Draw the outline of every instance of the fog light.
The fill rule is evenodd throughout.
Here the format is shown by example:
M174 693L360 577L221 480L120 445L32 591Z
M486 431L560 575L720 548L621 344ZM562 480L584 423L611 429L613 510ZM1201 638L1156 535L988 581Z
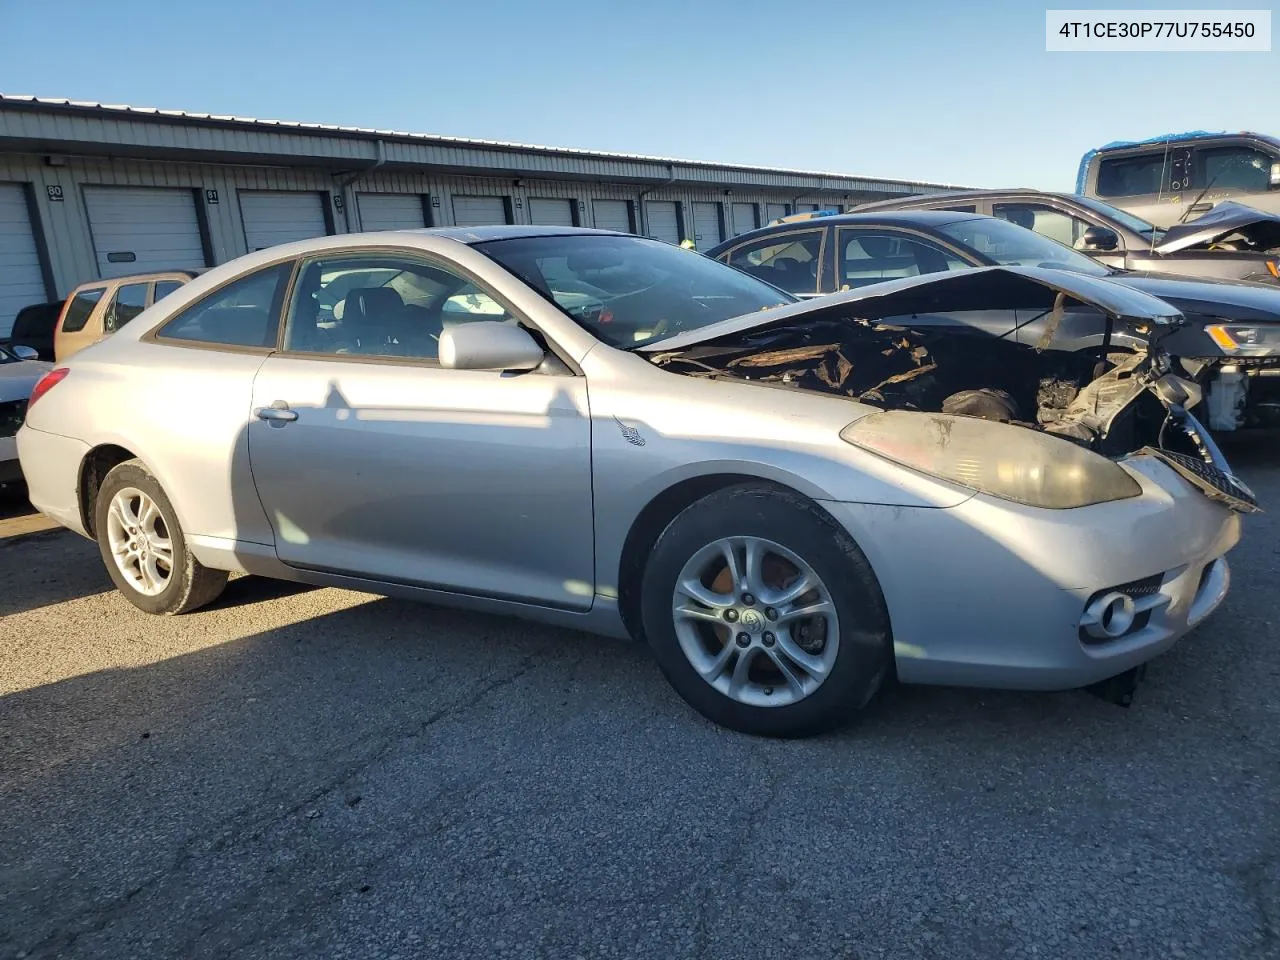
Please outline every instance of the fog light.
M1095 599L1086 609L1087 623L1084 628L1089 635L1098 639L1114 639L1125 635L1133 626L1136 614L1135 603L1129 595L1118 592L1111 592Z

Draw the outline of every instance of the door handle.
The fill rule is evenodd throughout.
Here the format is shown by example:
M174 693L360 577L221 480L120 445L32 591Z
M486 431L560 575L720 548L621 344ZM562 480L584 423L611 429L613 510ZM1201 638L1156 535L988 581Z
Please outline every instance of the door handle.
M1189 208L1193 212L1200 212L1212 209L1213 203L1206 202L1194 204Z
M255 409L255 415L260 419L273 422L292 422L298 419L297 412L290 410L286 401L276 400L271 406Z

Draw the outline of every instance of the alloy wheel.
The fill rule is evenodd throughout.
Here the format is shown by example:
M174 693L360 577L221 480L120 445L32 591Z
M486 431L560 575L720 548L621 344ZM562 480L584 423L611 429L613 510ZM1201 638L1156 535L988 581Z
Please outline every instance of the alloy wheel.
M672 608L676 635L684 655L704 681L733 700L753 706L786 706L808 697L828 678L839 650L839 622L830 592L816 572L797 554L772 541L756 537L730 537L717 540L697 551L682 568L675 587Z

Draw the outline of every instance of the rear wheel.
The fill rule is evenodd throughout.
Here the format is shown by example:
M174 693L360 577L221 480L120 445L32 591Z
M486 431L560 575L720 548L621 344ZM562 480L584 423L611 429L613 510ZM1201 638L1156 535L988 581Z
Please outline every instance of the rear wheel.
M774 736L797 736L819 732L843 723L872 697L892 666L888 619L880 589L867 560L848 534L814 504L792 492L767 486L740 485L711 494L680 513L659 538L645 572L642 590L643 626L665 675L685 701L713 721L742 732Z
M95 530L101 556L118 590L137 607L151 614L182 614L211 602L223 591L229 574L202 566L189 551L175 513L160 484L137 459L119 464L104 477L95 505Z

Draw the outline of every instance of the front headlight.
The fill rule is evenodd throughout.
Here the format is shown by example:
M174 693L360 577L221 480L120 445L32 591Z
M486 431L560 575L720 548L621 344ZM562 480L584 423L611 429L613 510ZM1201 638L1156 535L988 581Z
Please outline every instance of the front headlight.
M1141 488L1137 481L1116 463L1066 440L1029 429L971 417L903 411L883 411L848 424L839 434L845 441L907 467L1000 498L1042 508L1064 509L1140 496Z
M1263 356L1270 355L1280 350L1280 325L1262 324L1238 324L1217 324L1206 327L1206 331L1212 340L1227 354L1239 356Z

